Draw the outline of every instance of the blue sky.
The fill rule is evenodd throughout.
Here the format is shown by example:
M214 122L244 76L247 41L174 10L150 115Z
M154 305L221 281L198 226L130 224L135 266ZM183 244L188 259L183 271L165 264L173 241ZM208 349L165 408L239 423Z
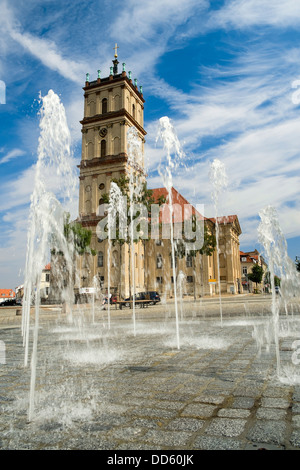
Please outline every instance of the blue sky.
M300 21L300 3L293 0L184 0L114 0L66 1L48 0L0 0L0 80L5 83L5 103L0 99L0 171L1 185L0 288L13 288L22 283L25 257L28 211L39 137L39 93L45 96L50 88L59 95L65 107L72 140L74 167L80 162L81 136L79 120L83 117L83 87L87 71L94 80L100 67L103 77L109 74L115 41L119 46L119 58L142 86L145 100L146 158L150 187L163 186L156 169L162 155L162 149L155 143L158 119L165 115L171 119L185 153L185 165L174 176L174 185L190 202L204 204L206 217L214 216L208 175L211 163L216 157L224 163L230 183L222 198L219 210L223 214L237 214L243 231L240 241L242 250L260 249L257 240L258 212L270 204L277 209L280 223L287 240L290 257L300 256Z

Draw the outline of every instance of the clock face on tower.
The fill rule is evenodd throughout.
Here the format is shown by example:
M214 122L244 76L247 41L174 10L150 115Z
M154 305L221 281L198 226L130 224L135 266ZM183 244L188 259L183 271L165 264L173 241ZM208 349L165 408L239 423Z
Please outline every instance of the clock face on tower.
M107 133L107 128L102 128L101 130L100 128L99 134L101 137L105 137Z

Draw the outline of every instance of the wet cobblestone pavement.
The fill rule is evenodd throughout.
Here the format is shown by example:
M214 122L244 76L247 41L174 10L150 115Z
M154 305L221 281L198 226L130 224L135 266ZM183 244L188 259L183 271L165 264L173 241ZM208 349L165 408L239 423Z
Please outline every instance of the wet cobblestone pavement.
M2 348L0 368L0 449L111 450L255 450L259 449L300 450L300 366L295 358L295 341L300 340L299 306L296 302L292 318L281 317L280 354L280 375L278 376L277 361L274 343L267 341L270 328L267 304L228 303L224 308L223 323L219 321L217 304L203 309L193 303L184 303L184 318L179 324L180 350L176 345L174 311L163 306L137 311L135 336L130 311L112 311L110 329L107 322L107 312L96 311L93 322L90 310L73 313L73 319L51 308L41 311L40 320L34 418L28 423L28 409L31 368L24 368L24 351L20 326L21 318L14 310L0 311L0 344Z

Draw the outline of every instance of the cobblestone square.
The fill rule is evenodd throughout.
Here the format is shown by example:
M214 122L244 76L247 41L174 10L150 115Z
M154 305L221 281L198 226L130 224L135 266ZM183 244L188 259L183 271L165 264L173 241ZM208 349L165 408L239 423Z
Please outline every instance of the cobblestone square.
M269 324L268 307L270 299L251 299L239 300L224 299L224 315L222 325L218 316L218 303L206 300L202 303L184 302L184 317L179 323L180 349L176 347L176 333L174 313L172 304L145 309L136 313L136 335L133 331L131 310L121 311L111 310L110 329L107 322L107 311L97 311L92 322L90 308L74 310L72 319L55 307L41 309L36 377L34 418L28 423L28 408L31 370L24 367L24 351L21 332L21 317L12 309L0 310L0 338L5 346L5 363L0 364L0 449L5 450L39 449L156 450L215 450L220 449L245 450L261 448L284 450L300 450L300 366L292 366L292 342L300 337L298 303L294 304L294 314L290 321L289 329L280 340L281 373L278 378L275 344L258 344L255 332ZM244 302L251 314L245 316Z

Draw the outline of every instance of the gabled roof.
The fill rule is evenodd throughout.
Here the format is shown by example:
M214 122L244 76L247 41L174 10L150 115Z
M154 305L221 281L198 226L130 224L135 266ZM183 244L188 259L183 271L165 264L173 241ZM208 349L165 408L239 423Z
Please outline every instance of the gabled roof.
M234 225L239 234L243 233L242 232L238 218L238 216L234 214L235 215L222 216L215 218L210 218L211 221L215 224L216 224L216 219L218 224L219 225Z
M238 219L237 216L238 215L230 215L226 216L222 216L215 218L210 218L215 224L216 222L217 219L218 224L228 224L232 223Z
M190 204L176 189L172 187L171 190L172 204L174 210L173 219L174 222L182 222L182 215L188 219L190 215L182 211L183 207L187 205L192 206L192 214L197 216L198 220L208 220L204 216L197 211L195 207ZM165 199L167 205L169 202L169 193L166 188L162 187L163 188L158 188L152 189L152 195L156 203L158 200L162 195ZM169 223L169 210L164 210L162 217L165 223ZM181 208L180 215L177 209L179 205Z
M228 216L217 217L218 224L234 224L240 235L242 232L237 215L228 215ZM171 190L172 200L172 204L176 204L181 206L182 208L186 205L191 205L173 186ZM169 195L168 190L164 187L152 189L153 197L156 203L158 201L159 197L164 196L167 204L169 200ZM216 218L207 218L201 214L192 206L192 214L195 214L198 218L198 220L203 220L213 222L211 223L216 224ZM169 223L169 212L168 210L163 214L162 218L160 215L160 221L163 219L165 223ZM178 220L176 217L176 211L174 207L173 222L181 222L182 214L178 215Z
M11 289L0 289L0 298L11 298L15 297L15 292Z
M242 251L240 251L240 258L246 258L246 260L241 261L243 262L252 263L254 262L255 264L258 260L258 256L256 255L253 256L252 253L250 256L250 253L246 253Z

